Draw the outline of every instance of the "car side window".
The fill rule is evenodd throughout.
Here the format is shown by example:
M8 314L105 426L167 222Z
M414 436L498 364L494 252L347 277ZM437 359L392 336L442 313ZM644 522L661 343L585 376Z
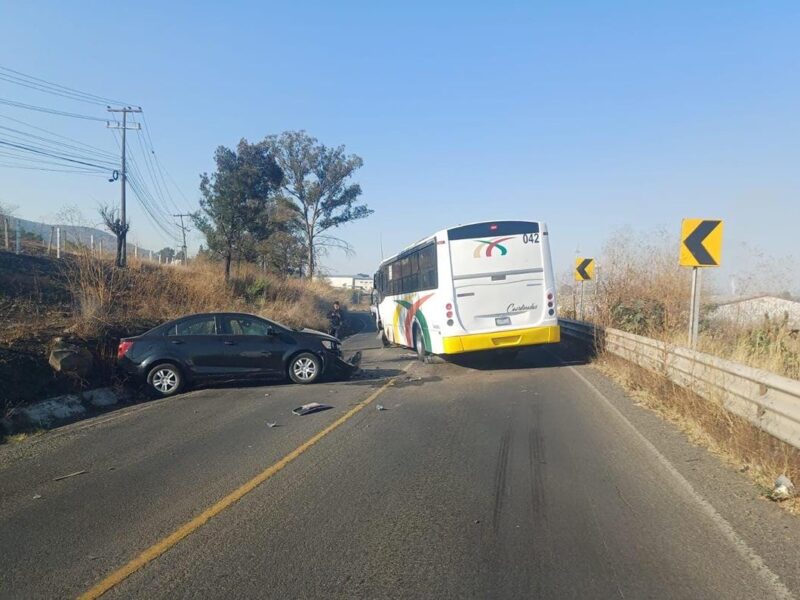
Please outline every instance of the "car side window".
M187 336L204 335L216 335L216 325L214 316L212 316L195 319L189 319L176 323L175 328L171 328L167 335Z
M269 324L263 321L254 319L250 319L243 317L227 317L229 331L234 335L261 336L267 336L271 334Z

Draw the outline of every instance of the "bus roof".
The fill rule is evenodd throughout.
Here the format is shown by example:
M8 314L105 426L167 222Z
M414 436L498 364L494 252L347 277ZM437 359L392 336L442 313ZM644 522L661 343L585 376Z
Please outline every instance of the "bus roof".
M419 247L434 240L441 233L448 232L452 230L495 223L511 222L536 223L542 225L542 221L526 220L518 220L512 221L501 219L494 221L480 221L455 225L438 231L407 246L397 253L391 256L386 258L379 263L379 269L384 265L397 259Z

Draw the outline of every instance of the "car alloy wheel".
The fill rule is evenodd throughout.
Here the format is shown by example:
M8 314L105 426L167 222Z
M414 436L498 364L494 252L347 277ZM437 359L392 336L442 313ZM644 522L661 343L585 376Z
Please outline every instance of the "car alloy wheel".
M184 383L182 374L178 366L168 363L161 363L153 366L147 377L147 383L151 390L160 397L167 397L177 394L183 387Z
M173 369L167 368L162 368L155 372L153 376L151 385L159 392L165 395L168 395L176 390L179 382L177 373Z
M293 373L297 379L306 382L313 381L316 377L318 371L318 367L314 360L309 357L303 356L295 360L292 367Z

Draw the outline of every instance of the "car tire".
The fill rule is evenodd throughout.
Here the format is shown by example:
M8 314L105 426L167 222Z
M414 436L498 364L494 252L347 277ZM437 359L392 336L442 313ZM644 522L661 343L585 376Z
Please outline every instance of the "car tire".
M321 378L322 374L322 363L319 357L312 353L308 352L303 352L292 358L288 367L288 373L289 377L294 383L303 384L310 384L315 382Z
M147 378L147 383L150 391L159 397L167 397L172 396L180 392L184 384L184 379L180 369L176 365L169 363L160 363L150 369Z
M422 332L419 326L415 324L413 331L414 348L416 352L418 360L421 362L426 362L427 353L425 348L424 339Z

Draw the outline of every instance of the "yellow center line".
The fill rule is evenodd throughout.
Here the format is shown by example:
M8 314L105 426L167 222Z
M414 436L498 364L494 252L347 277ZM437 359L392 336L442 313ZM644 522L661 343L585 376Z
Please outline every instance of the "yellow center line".
M80 596L80 600L97 599L119 584L129 576L166 552L206 523L272 477L330 433L342 425L367 406L388 388L394 384L397 377L393 377L368 397L292 451L244 484L162 539L145 550L129 562L113 572ZM406 372L415 363L409 363L402 371Z

